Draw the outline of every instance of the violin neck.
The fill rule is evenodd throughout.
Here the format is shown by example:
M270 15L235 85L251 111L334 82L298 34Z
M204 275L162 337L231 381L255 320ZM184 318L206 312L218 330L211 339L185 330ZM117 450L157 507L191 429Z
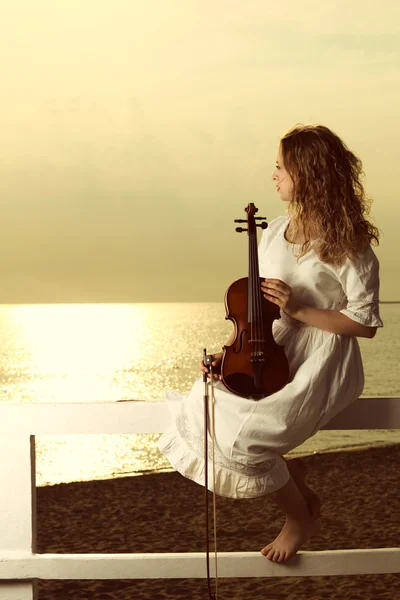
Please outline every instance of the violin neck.
M259 323L262 319L262 304L261 306L262 296L260 284L259 267L258 255L257 236L256 232L255 232L248 235L249 243L249 257L248 280L248 323Z

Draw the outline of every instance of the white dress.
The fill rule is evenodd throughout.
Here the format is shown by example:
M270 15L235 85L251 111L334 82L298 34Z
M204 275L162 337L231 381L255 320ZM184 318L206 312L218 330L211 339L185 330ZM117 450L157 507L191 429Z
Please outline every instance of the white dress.
M273 334L276 342L284 346L290 369L289 383L276 393L257 401L240 397L228 391L220 381L215 384L215 461L216 475L215 490L217 494L234 498L250 498L272 493L285 485L290 477L282 456L312 436L337 414L359 397L364 387L364 372L357 338L330 333L290 318L281 311L281 318L273 322ZM346 260L342 267L335 267L320 261L313 249L297 261L294 252L298 247L285 240L285 233L290 217L279 217L271 222L263 234L259 247L260 277L278 278L293 288L293 295L312 307L339 311L355 321L368 326L382 327L378 305L379 282L379 263L371 247L356 261ZM204 385L201 376L187 395L166 391L166 399L170 405L172 421L170 428L160 437L159 446L174 468L186 477L204 486L204 424L203 407ZM209 451L209 490L213 489L211 455Z

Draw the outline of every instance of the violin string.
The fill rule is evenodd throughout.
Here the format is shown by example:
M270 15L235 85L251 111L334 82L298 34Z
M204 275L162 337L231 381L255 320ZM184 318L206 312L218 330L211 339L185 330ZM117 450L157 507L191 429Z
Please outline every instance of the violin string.
M256 288L257 306L257 319L258 323L259 335L258 339L262 340L264 335L263 317L262 304L262 294L260 284L259 266L258 259L258 253L257 242L256 245L256 250L255 250L257 254L255 263L256 267L256 273L255 277L257 284ZM258 347L258 351L262 351L262 342L260 341Z
M249 242L249 291L250 289L249 296L249 319L251 330L250 340L255 340L255 335L253 317L253 266L252 243L252 238L250 235ZM250 352L252 352L253 342L251 344Z
M249 274L248 285L248 321L250 324L250 339L254 339L253 318L253 275L252 270L253 264L252 251L251 236L249 239L250 245L249 243L250 248L248 260L249 260L249 266L248 270Z
M252 307L253 329L254 334L252 337L253 341L258 339L257 317L255 299L256 301L255 276L255 271L254 248L254 241L255 235L252 235L251 246L250 252L252 259L252 267L251 265L252 273L252 285L253 289L252 300L253 305ZM253 344L253 352L256 352L257 348L257 340Z
M257 300L258 296L257 289L258 284L257 277L257 263L256 258L257 258L256 254L257 246L257 236L255 231L253 243L253 269L254 303L254 314L256 334L256 339L257 341L255 347L255 352L258 353L259 341L258 343L260 333L259 328L259 323L258 304Z
M251 251L253 260L252 259L252 264L253 296L253 317L254 321L255 337L256 341L254 351L258 354L260 348L260 344L259 340L261 339L262 332L260 328L260 298L259 287L258 264L258 260L257 237L256 232L253 238L253 240Z
M253 271L254 271L253 275L254 287L254 314L256 334L256 338L257 342L256 341L255 350L258 354L259 344L258 340L260 339L259 323L258 301L258 294L257 263L258 259L257 252L257 236L255 232L253 244Z

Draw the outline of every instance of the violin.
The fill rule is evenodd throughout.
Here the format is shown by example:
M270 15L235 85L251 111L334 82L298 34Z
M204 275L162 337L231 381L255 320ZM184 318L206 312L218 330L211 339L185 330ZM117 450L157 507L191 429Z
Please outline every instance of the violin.
M261 280L259 273L257 238L257 226L265 230L268 226L265 217L254 217L258 210L252 202L245 209L247 219L236 219L235 223L247 223L247 228L237 227L236 232L248 231L248 245L249 263L248 276L234 281L227 290L225 296L226 319L232 321L235 327L235 338L231 345L224 345L221 367L221 378L225 386L236 395L251 399L258 400L276 392L285 386L289 378L289 366L283 347L275 342L272 332L273 320L280 318L280 310L277 305L264 298L261 289ZM258 225L255 221L262 221Z

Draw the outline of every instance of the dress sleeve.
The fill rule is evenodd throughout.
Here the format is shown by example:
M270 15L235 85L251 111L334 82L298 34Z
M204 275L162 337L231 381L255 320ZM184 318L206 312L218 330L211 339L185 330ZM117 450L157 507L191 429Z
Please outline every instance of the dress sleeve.
M377 327L382 327L383 323L379 314L379 262L371 247L356 260L347 259L343 266L339 268L337 274L347 299L347 305L340 312L355 321L366 326Z

